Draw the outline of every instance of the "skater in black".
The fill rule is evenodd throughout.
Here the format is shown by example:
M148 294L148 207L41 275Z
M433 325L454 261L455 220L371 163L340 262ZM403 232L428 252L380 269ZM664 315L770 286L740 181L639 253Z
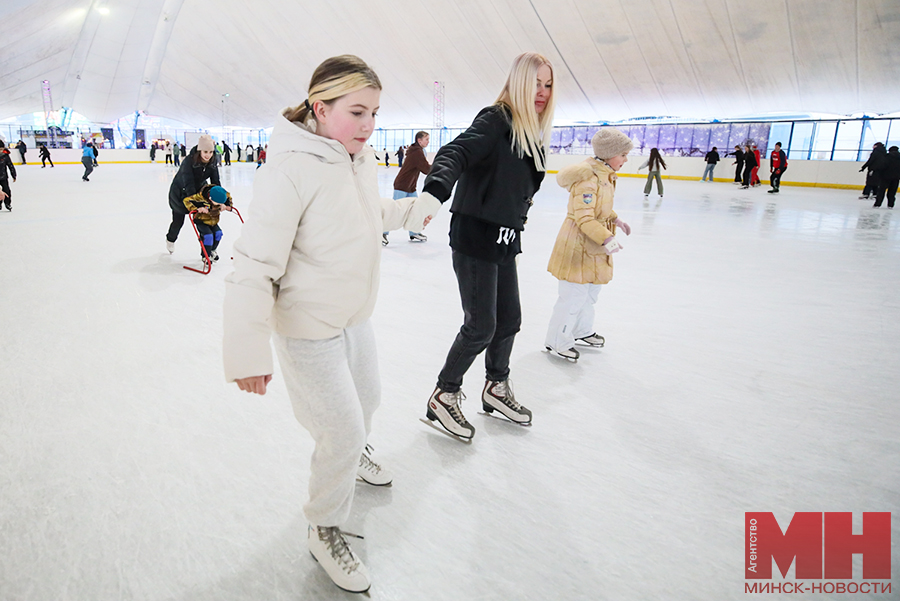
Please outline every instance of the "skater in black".
M220 185L219 173L214 160L215 147L211 137L205 134L200 136L197 146L193 148L180 167L170 187L168 200L172 213L172 220L166 238L166 246L169 253L174 253L174 244L183 225L187 212L184 203L184 199L198 193L203 185L209 180L216 186Z
M21 160L21 164L23 165L27 164L25 155L27 151L27 145L21 140L19 140L16 146L20 154Z
M45 144L41 144L40 147L39 154L42 161L42 168L46 168L46 162L49 161L52 169L54 165L50 157L50 153L48 149Z
M520 237L533 196L538 190L546 172L545 154L553 119L552 66L546 58L534 52L528 52L516 57L504 87L495 104L482 110L468 129L439 151L423 186L422 200L445 202L457 186L451 209L450 245L464 313L464 323L450 349L434 390L427 402L426 416L460 439L470 440L476 431L461 412L463 377L478 355L485 351L486 380L480 400L486 412L497 411L513 422L525 425L531 424L532 413L516 401L509 379L509 360L516 334L520 330L521 316L516 258L521 250Z
M886 165L884 172L885 183L884 187L888 201L888 208L893 209L895 204L895 199L897 190L900 183L900 149L896 146L891 146L887 154Z
M99 144L93 144L92 147L92 155L93 167L98 167L99 165L97 159L99 155L99 151L98 148Z
M741 189L747 189L750 187L751 179L754 168L758 167L755 155L751 148L749 146L745 146L744 157L745 161L742 184Z
M14 183L16 180L17 174L8 149L5 146L4 142L0 139L0 188L4 196L1 200L5 205L8 211L11 211L12 196L9 184L9 178L10 174Z
M744 153L739 146L735 146L735 149L733 154L735 158L733 165L736 165L734 183L742 183L742 173L744 165Z
M877 177L875 173L875 167L880 164L883 156L879 149L883 150L884 147L882 143L878 142L873 145L873 149L868 159L860 169L860 172L867 170L865 186L859 200L868 200L870 195L874 196L877 189Z
M225 141L222 142L223 148L223 159L226 166L231 166L231 149Z

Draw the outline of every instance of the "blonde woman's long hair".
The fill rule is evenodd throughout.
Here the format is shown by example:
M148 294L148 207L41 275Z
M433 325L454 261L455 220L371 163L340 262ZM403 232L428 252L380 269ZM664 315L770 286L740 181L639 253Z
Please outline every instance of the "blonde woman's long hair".
M540 171L546 171L544 156L541 151L548 147L551 137L555 103L555 94L552 87L549 100L541 115L535 111L534 103L537 92L537 73L539 68L544 65L550 66L552 82L553 67L549 60L537 52L527 52L520 55L514 60L506 82L495 104L508 106L512 114L512 149L521 157L526 155L533 158L536 168Z
M372 87L378 90L382 90L382 85L376 73L359 57L352 55L341 55L324 60L316 69L311 78L308 90L308 98L302 104L287 112L285 116L289 121L306 124L310 119L316 119L312 108L316 101L321 101L329 105L341 97L367 87Z

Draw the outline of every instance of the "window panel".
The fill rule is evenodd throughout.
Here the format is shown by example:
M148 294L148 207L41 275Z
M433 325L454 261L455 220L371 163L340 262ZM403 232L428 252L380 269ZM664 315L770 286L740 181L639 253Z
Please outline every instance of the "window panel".
M812 141L814 125L812 122L795 122L794 125L789 155L788 159L798 159L803 160L808 159L810 149Z
M851 160L855 161L860 160L860 142L862 135L863 121L840 121L838 125L837 137L835 143L834 160ZM869 153L865 153L866 158Z
M820 122L816 124L814 132L814 139L812 145L812 152L810 158L816 160L830 160L834 143L834 137L837 126L837 122Z

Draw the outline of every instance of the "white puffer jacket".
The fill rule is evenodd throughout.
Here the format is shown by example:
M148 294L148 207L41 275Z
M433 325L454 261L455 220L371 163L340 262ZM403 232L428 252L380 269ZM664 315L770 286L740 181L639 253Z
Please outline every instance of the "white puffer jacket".
M402 228L420 232L426 215L434 215L440 204L427 196L424 203L413 197L395 200L381 198L377 187L376 156L368 145L352 158L339 142L316 135L310 128L288 121L282 112L277 118L269 145L266 164L256 172L253 197L239 238L234 245L234 272L226 277L224 320L224 361L227 381L274 373L269 334L274 331L284 336L307 339L325 339L339 335L343 329L365 321L372 314L378 290L382 232Z

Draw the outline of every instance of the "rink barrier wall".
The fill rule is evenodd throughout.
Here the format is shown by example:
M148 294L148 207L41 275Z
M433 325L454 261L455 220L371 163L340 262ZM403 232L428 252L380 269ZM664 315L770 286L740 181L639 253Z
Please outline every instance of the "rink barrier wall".
M863 162L803 160L789 160L789 167L782 179L782 185L862 190L865 182L865 174L858 172ZM700 180L705 167L705 161L699 157L664 157L668 167L662 174L662 179L679 180ZM121 149L102 149L98 158L98 164L127 164L150 163L149 150ZM548 173L554 174L564 167L585 160L587 156L551 154L548 158ZM82 149L51 149L51 158L55 164L81 164ZM641 156L631 156L618 175L622 177L646 178L648 170L636 171L647 157ZM732 182L734 171L733 160L729 157L718 164L715 171L715 182ZM759 174L764 184L768 183L769 161L765 158ZM36 149L29 149L27 156L30 165L41 163ZM156 163L165 163L165 156L158 150ZM18 168L18 154L13 152L10 156ZM236 160L236 154L232 152L232 161Z
M858 190L863 190L865 182L865 173L859 172L864 162L848 161L793 160L788 161L788 168L781 180L783 186L815 187ZM697 181L701 180L706 164L702 157L664 157L667 167L661 174L662 179ZM581 155L568 155L550 154L548 161L548 173L554 174L566 166L583 161L588 157ZM647 178L647 167L638 172L638 167L646 160L647 156L629 156L628 161L619 172L620 177ZM726 183L733 182L735 167L731 156L716 165L714 181ZM769 169L769 159L763 159L759 172L759 176L764 185L768 185Z

